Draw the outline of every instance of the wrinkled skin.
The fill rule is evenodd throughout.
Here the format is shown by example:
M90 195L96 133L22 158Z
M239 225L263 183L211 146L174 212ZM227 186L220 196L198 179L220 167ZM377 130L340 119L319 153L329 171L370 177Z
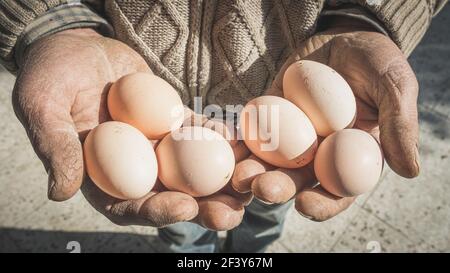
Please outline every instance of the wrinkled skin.
M259 160L249 153L241 141L231 141L238 163L232 182L219 192L209 197L195 199L186 194L168 191L159 183L148 195L138 200L117 200L103 193L85 176L83 163L82 142L88 131L100 123L110 119L106 109L105 100L109 84L126 74L138 71L151 72L144 60L135 52L121 42L106 38L89 29L78 29L60 32L35 42L27 49L25 61L19 72L13 94L13 105L17 116L25 128L36 153L42 161L48 173L48 196L51 200L64 201L73 196L80 188L88 201L100 212L113 222L120 225L137 224L159 227L182 221L191 221L213 230L230 230L241 222L245 206L250 202L253 193L260 199L269 203L282 203L292 198L296 198L296 209L303 215L318 222L329 219L350 206L355 198L338 198L326 192L320 187L312 187L317 183L311 166L295 170L277 169ZM357 98L357 118L355 127L366 130L380 140L387 161L394 171L405 177L415 177L419 173L417 106L418 85L415 77L406 59L390 39L363 27L343 24L308 39L287 62L275 80L268 94L281 95L283 72L295 59L309 59L327 64L340 73L349 83Z
M212 196L195 199L184 193L168 191L158 182L154 189L146 196L138 200L118 200L100 191L84 173L82 142L90 130L100 123L110 119L106 106L106 96L109 85L122 76L134 72L151 72L144 60L133 50L121 42L103 37L91 29L75 29L61 32L37 41L27 49L25 61L18 74L12 100L16 114L26 130L32 145L48 173L48 198L55 201L64 201L73 196L80 188L91 205L113 222L120 225L138 224L159 227L182 221L192 221L212 230L227 230L236 226L241 222L245 207L250 201L253 195L236 193L229 185ZM242 145L234 141L235 150L242 149Z
M406 58L389 37L372 31L368 26L354 24L354 22L342 21L335 24L333 28L313 36L302 44L295 53L287 61L277 76L267 94L282 96L282 81L284 73L288 66L296 60L305 59L323 63L333 68L344 77L353 90L357 104L357 117L354 127L367 131L380 141L386 161L397 174L410 179L419 174L418 136L418 117L417 108L418 84L415 76ZM354 197L339 198L325 191L317 182L313 169L313 163L296 170L279 169L262 162L253 155L238 164L232 181L233 187L241 192L253 192L256 197L268 203L283 203L295 197L295 206L299 213L308 218L317 221L324 221L338 214L350 206L355 199Z

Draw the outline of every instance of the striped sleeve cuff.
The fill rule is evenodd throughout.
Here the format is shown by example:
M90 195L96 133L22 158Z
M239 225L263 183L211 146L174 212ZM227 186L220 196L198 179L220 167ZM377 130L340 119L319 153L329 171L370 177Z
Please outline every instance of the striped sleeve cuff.
M321 18L329 16L340 16L350 18L364 22L370 25L379 32L389 36L388 32L386 30L381 22L374 16L370 13L365 10L361 7L356 5L344 5L338 8L327 6L324 9L321 14Z
M326 4L337 8L346 4L352 4L363 9L379 22L387 32L391 38L408 57L423 37L431 22L433 15L442 8L447 0L358 0L327 0Z
M64 30L76 28L94 28L105 36L113 36L113 30L110 24L104 19L82 4L76 3L78 4L68 4L60 6L50 10L33 21L24 30L17 40L15 54L15 60L18 68L22 62L25 49L34 41L38 39Z
M19 32L17 32L10 42L9 52L0 55L2 63L12 73L16 72L22 63L25 50L32 43L38 39L64 30L76 28L94 28L99 32L106 36L113 36L113 30L110 24L103 18L98 15L86 6L78 1L69 1L68 3L53 7L34 18Z
M8 70L12 71L16 69L16 65L14 59L14 49L18 38L25 27L37 17L44 13L48 10L67 2L67 0L32 0L34 1L26 0L0 0L0 63L4 65Z

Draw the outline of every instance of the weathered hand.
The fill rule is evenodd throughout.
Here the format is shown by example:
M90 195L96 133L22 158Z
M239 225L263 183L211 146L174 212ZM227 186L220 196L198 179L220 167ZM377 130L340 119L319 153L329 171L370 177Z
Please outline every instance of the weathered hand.
M89 29L76 29L61 32L36 41L27 50L24 62L18 74L13 94L13 105L17 116L26 130L32 145L48 173L48 197L53 200L62 201L70 198L81 188L83 193L92 206L115 223L123 225L130 224L150 225L158 227L181 221L194 221L212 229L230 229L241 222L245 200L240 195L229 189L210 197L197 200L184 193L167 191L160 185L145 197L138 200L119 200L111 197L99 190L84 173L82 143L88 131L100 123L110 119L106 105L106 97L109 85L123 75L139 71L151 73L145 61L133 50L121 42L104 37Z
M379 140L386 159L392 169L400 175L409 178L417 176L419 172L418 137L418 120L417 107L418 85L416 78L406 58L389 37L372 31L367 26L348 24L344 22L324 32L316 34L302 44L293 56L289 58L274 81L268 94L282 96L282 78L287 67L296 60L304 59L317 61L332 67L345 78L353 90L357 104L357 117L354 127L367 131ZM313 220L322 221L330 218L344 210L353 202L355 198L339 198L328 193L320 185L315 188L316 182L312 164L300 169L276 169L252 156L240 163L233 178L233 187L243 192L252 190L256 197L270 203L283 203L295 196L297 210L303 215Z
M81 144L79 136L83 139L88 131L100 123L109 119L106 107L106 93L109 84L122 75L136 71L149 71L145 62L132 50L120 42L105 38L90 29L76 29L61 32L41 39L32 44L27 50L24 62L18 74L13 93L13 105L17 116L25 128L35 151L44 164L49 176L48 195L50 199L57 201L66 200L77 192L83 182L83 161Z
M137 200L120 200L110 196L97 188L91 181L87 181L83 184L82 189L83 193L92 206L102 213L115 223L121 225L146 225L156 227L161 227L170 224L182 221L190 221L212 230L228 230L233 228L239 224L242 220L245 206L249 204L253 196L249 193L238 193L228 184L218 192L212 195L206 197L194 198L184 193L167 190L162 183L158 180L155 186L149 194ZM184 126L194 125L207 127L225 136L229 133L228 129L222 122L209 120L202 116L196 115L196 120L192 111L186 108ZM235 141L230 142L235 154L239 154L247 152L246 147ZM156 146L158 142L152 141L153 145Z

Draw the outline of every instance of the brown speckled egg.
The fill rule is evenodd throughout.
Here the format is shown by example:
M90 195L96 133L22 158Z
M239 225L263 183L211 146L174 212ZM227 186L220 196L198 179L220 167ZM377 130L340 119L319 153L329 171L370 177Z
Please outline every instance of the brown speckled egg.
M247 103L240 115L240 129L245 143L251 152L264 161L275 166L287 168L298 168L307 164L313 160L317 145L317 137L313 126L307 116L297 107L294 104L283 98L274 96L262 96L252 100Z
M283 93L285 98L292 102L305 112L311 121L318 135L325 137L339 130L352 127L356 116L356 101L353 93L350 87L343 77L331 68L323 64L312 61L302 60L294 63L289 66L284 75L283 82Z

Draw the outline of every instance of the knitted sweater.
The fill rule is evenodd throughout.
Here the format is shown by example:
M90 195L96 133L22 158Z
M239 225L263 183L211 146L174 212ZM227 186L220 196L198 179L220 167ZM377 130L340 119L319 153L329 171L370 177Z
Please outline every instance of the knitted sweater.
M265 91L287 57L303 41L314 33L319 16L324 13L324 9L333 14L328 7L339 2L356 5L370 16L382 27L405 54L408 56L421 39L429 25L432 17L444 4L445 0L354 0L344 1L306 0L302 1L286 0L275 1L265 0L180 0L176 1L164 0L87 0L86 3L112 25L115 32L115 38L125 42L143 56L154 73L165 79L177 89L186 105L191 103L194 96L201 96L206 104L214 103L221 105L243 103ZM14 56L17 40L21 38L28 25L54 8L72 1L68 0L0 0L0 60L13 72L20 64ZM81 24L75 26L89 26Z

